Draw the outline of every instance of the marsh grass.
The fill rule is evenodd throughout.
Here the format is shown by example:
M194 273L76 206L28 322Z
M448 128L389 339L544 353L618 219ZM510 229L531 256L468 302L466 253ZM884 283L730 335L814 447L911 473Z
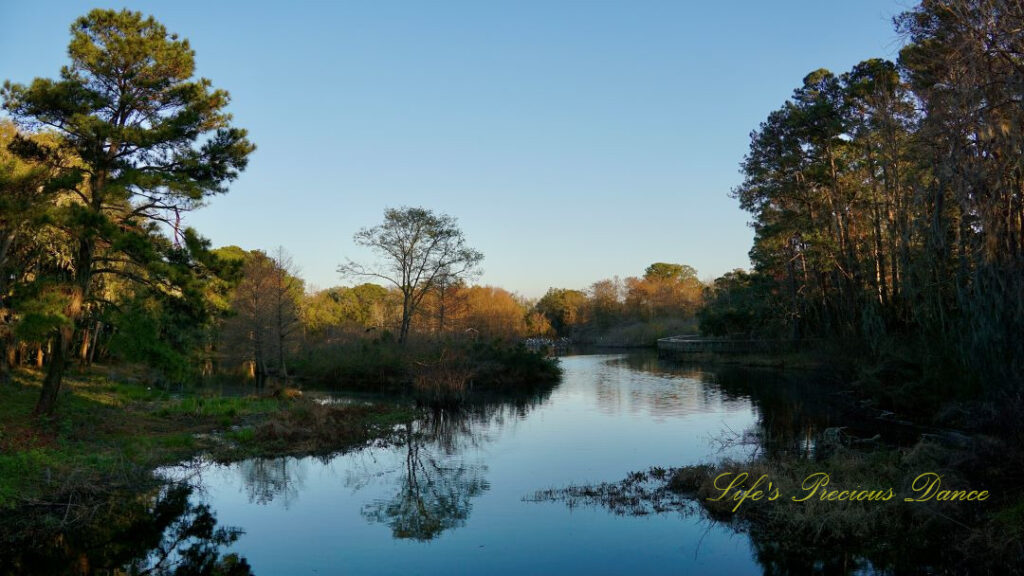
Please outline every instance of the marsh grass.
M208 395L210 396L192 396L167 400L154 412L158 415L165 417L216 418L221 423L225 417L232 419L236 417L270 413L279 410L282 402L277 398L269 398L252 395L240 397L227 397Z
M465 400L470 393L474 378L479 370L471 362L463 350L443 348L425 357L413 361L413 388L415 397L431 405L458 404Z
M877 447L860 449L839 446L822 459L790 457L756 458L742 461L730 460L673 468L655 468L630 474L620 482L540 491L525 499L532 501L560 501L569 506L598 505L618 514L637 515L667 512L696 515L714 523L722 523L749 534L760 561L792 572L832 570L848 574L862 567L898 573L969 573L1018 574L1024 567L1024 500L1009 484L996 494L995 486L977 475L982 463L977 454L923 439L910 448ZM984 502L951 502L947 501L907 502L903 499L920 495L912 490L913 480L924 471L941 474L944 489L993 489L992 497ZM893 496L887 500L838 501L819 498L823 489L876 491L881 496L891 488ZM739 507L731 495L748 490L763 476L771 483L760 500L745 500ZM807 478L826 472L830 481L808 499ZM747 478L723 499L723 488L740 473L747 473ZM771 490L778 490L779 498L769 502Z
M369 440L380 439L387 441L396 425L410 421L418 415L413 409L401 406L380 404L366 405L343 405L306 402L290 410L277 412L248 431L240 431L232 437L238 442L244 456L275 456L285 454L326 454L364 443Z

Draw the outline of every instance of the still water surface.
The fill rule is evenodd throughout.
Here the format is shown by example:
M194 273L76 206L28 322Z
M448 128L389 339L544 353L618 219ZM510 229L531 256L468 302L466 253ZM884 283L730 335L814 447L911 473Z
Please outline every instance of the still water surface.
M529 500L536 491L576 484L619 481L632 471L717 460L725 455L740 456L742 448L723 449L715 439L753 428L762 410L741 385L723 386L714 371L674 366L646 356L587 355L561 358L564 380L550 392L523 401L485 406L459 416L437 415L399 430L403 445L370 447L329 458L256 460L207 468L200 474L198 499L210 505L220 525L240 527L245 532L229 550L247 558L255 574L556 574L691 573L762 574L747 537L723 526L677 512L636 517L616 515L604 509Z

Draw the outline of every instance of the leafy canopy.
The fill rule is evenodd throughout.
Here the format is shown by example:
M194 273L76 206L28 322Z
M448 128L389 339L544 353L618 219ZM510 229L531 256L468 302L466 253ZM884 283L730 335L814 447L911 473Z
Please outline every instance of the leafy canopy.
M59 79L36 78L29 86L5 82L2 92L4 107L23 127L35 130L45 127L56 131L84 163L89 186L78 190L81 199L99 209L109 202L138 200L138 215L155 216L158 209L193 209L208 194L225 192L225 183L237 177L254 148L244 130L230 126L231 116L224 111L230 99L226 91L213 89L208 78L193 79L195 55L187 40L180 40L154 19L137 12L96 9L73 22L68 53L72 62L61 69Z

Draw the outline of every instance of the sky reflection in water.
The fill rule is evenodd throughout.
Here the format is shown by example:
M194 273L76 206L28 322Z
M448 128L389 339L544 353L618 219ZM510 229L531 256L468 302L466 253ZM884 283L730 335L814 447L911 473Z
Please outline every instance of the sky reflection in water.
M678 466L722 457L712 439L725 431L741 432L756 424L757 411L747 396L722 392L708 373L662 365L656 359L640 356L603 355L563 357L564 380L553 392L524 405L493 405L461 417L433 417L402 430L405 446L363 449L324 461L314 458L250 461L207 469L201 476L202 492L223 525L241 527L246 532L231 549L248 559L256 574L400 573L405 574L644 573L656 571L760 574L745 536L695 518L671 514L624 518L598 508L570 508L558 502L523 502L523 498L539 490L583 483L621 480L628 472L656 466Z

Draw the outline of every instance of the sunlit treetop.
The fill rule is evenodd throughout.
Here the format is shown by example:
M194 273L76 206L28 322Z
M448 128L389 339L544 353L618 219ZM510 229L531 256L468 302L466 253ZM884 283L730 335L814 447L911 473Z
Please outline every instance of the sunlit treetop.
M186 40L180 40L154 19L137 12L96 9L73 22L68 52L71 62L60 70L59 79L37 78L29 85L5 83L3 90L4 108L24 127L31 129L47 128L56 130L88 165L90 182L99 195L96 201L123 199L143 200L150 210L169 208L188 209L196 206L207 195L225 191L225 183L236 178L254 147L246 138L246 131L230 126L231 116L224 111L230 100L226 91L213 89L208 78L194 79L194 53Z

